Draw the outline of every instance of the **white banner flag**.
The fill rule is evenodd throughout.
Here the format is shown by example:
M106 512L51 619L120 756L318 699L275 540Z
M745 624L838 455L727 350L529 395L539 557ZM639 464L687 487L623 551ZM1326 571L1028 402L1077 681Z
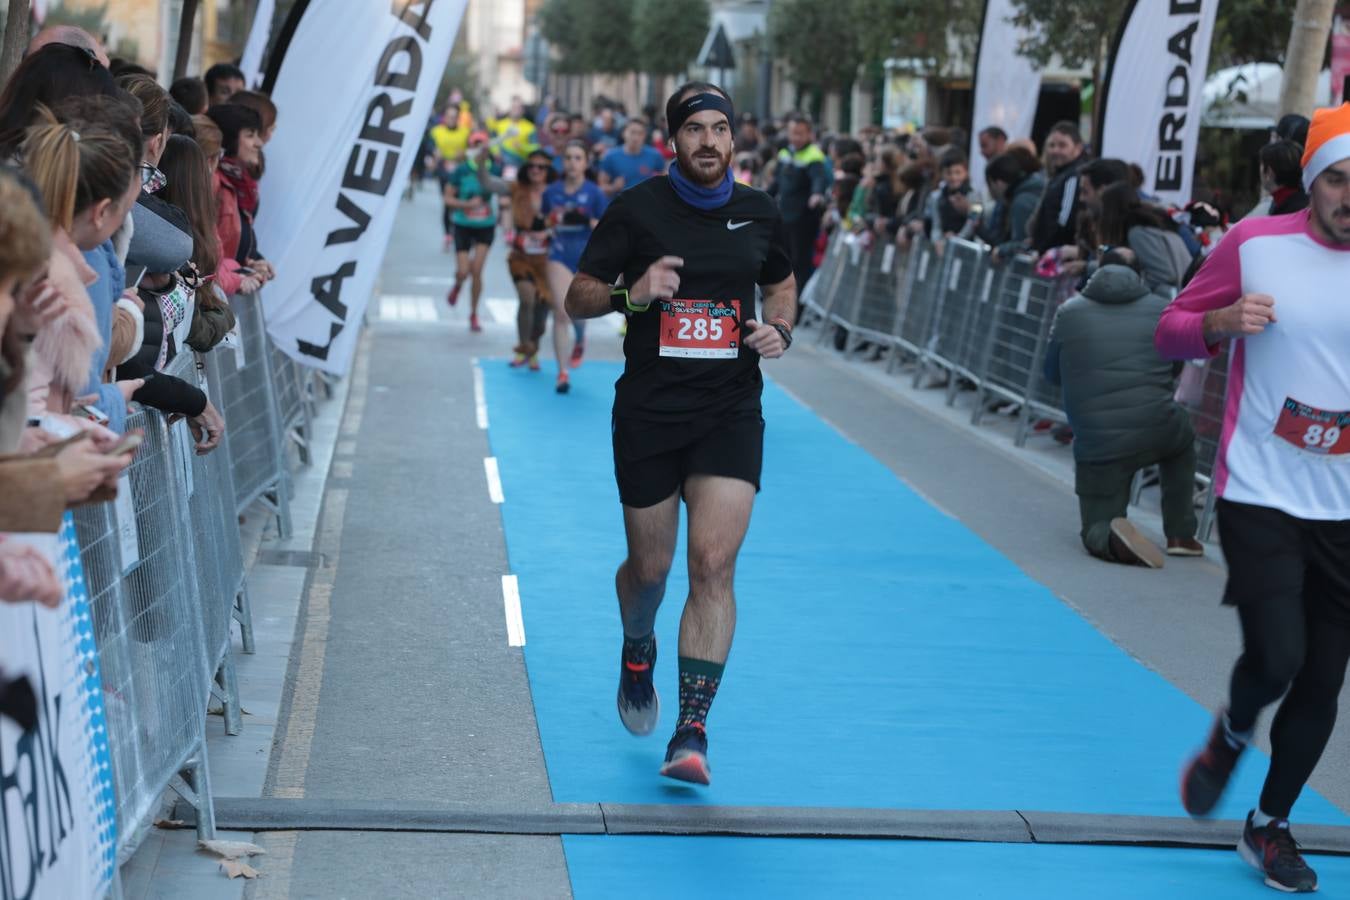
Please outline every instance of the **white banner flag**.
M1140 164L1145 176L1143 190L1168 203L1183 205L1190 201L1201 114L1202 90L1205 82L1214 23L1219 0L1136 0L1127 12L1120 31L1104 87L1101 155Z
M254 89L261 85L262 75L262 59L269 41L276 0L259 0L251 28L240 63L240 68L244 73L247 85Z
M1011 0L987 0L977 60L969 167L971 184L978 191L985 192L984 173L986 162L979 152L978 131L991 126L1000 126L1012 140L1030 138L1039 99L1041 75L1031 60L1017 52L1018 43L1028 37L1028 32L1013 26L1010 21L1014 11Z
M11 683L25 678L36 706L36 725L25 730L7 715L0 715L0 897L4 900L60 900L102 897L112 884L116 861L117 827L113 775L103 689L89 599L71 513L67 513L59 535L9 535L8 540L29 544L47 554L67 593L57 609L0 601L0 678Z
M350 366L360 325L393 227L400 200L463 14L466 0L314 0L303 14L285 53L271 96L281 112L276 137L269 145L257 230L260 247L277 270L277 277L262 293L270 335L286 353L303 363L341 376Z

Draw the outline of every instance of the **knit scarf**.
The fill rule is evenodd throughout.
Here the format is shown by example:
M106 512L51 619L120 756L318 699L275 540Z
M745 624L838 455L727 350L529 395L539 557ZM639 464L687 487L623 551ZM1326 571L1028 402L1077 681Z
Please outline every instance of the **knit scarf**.
M722 182L715 187L704 187L693 183L680 171L678 163L673 161L669 167L668 178L671 185L678 197L687 204L697 209L706 211L720 208L728 202L731 197L735 181L729 168Z
M218 164L219 171L236 193L240 209L251 218L255 215L258 207L258 183L247 171L244 165L237 158L223 157Z

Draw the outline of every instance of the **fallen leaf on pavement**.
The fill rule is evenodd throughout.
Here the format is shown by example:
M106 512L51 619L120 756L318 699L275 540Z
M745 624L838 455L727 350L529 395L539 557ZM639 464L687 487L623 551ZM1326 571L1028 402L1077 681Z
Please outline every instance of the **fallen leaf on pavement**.
M242 857L267 854L265 849L255 844L241 841L215 840L203 840L198 842L198 846L227 860L234 860Z
M259 871L247 864L237 859L222 859L219 863L220 867L227 875L231 879L243 876L246 879L255 879L260 875Z
M186 824L184 820L174 819L159 819L154 822L155 827L163 829L178 829L185 828Z

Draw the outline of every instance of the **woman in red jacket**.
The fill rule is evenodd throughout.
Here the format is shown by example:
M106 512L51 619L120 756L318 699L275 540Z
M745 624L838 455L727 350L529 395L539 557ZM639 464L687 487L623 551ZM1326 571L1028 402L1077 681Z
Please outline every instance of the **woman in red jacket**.
M218 164L215 176L215 192L217 208L217 231L221 240L222 260L234 260L241 278L238 292L248 293L256 290L274 275L270 264L259 257L253 229L253 217L258 207L258 184L248 171L259 163L262 144L262 119L255 110L240 105L222 104L210 108L206 114L221 130L223 155ZM221 280L221 288L228 291L231 286L227 277Z

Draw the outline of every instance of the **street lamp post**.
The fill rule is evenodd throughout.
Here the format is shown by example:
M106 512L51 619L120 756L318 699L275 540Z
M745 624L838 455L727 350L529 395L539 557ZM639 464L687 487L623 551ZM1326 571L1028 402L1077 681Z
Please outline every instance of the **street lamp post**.
M762 57L760 65L760 71L757 110L761 123L767 122L771 116L773 67L772 46L769 28L772 0L766 0L765 4L764 27L762 45Z

